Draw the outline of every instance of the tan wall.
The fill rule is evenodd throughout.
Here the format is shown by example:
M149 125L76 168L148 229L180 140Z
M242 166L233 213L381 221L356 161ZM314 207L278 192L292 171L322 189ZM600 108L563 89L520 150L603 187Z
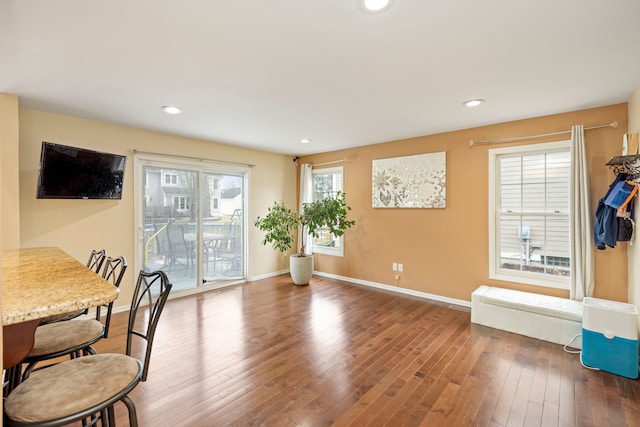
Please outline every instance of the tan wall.
M18 134L18 98L13 95L0 93L0 249L18 248L20 244L19 237L19 190L17 177L18 173L18 149L19 145ZM3 352L3 331L0 329L0 352ZM0 281L0 313L2 305L2 286ZM3 405L0 401L0 410ZM2 274L0 269L0 279Z
M574 124L589 126L618 122L620 127L586 131L585 137L589 162L593 210L615 175L604 165L612 156L620 154L622 136L627 130L627 103L612 106L445 133L302 157L302 163L320 163L348 157L344 167L345 190L348 203L352 208L350 217L358 223L345 233L345 254L343 258L316 254L315 269L324 272L469 301L471 292L480 285L485 284L523 290L534 290L552 295L569 296L566 291L488 280L488 145L469 146L469 140L540 134L571 129ZM446 151L447 160L446 209L372 209L371 204L371 160L441 151ZM617 248L597 252L595 264L596 274L595 296L620 301L627 300L627 243L621 243ZM391 262L402 263L405 268L397 284ZM533 142L569 139L570 135L560 137L540 139Z
M630 246L629 255L629 275L628 302L632 303L640 310L640 267L638 267L640 260L640 251L637 245ZM640 132L640 84L634 92L631 97L628 104L628 132ZM636 214L636 222L638 219L638 213L640 208L640 204L636 198L635 210ZM640 318L639 325L640 327Z
M248 191L250 208L249 221L266 210L274 200L283 200L293 206L295 202L295 179L296 169L291 157L153 132L95 121L20 108L20 239L21 247L58 246L84 263L92 248L106 248L109 254L126 256L130 266L123 281L117 306L129 305L135 276L133 263L135 246L134 235L134 164L131 149L142 151L217 159L253 164ZM36 199L37 176L42 141L45 141L126 155L127 159L122 200L64 200ZM251 225L249 231L250 272L254 277L287 268L288 261L276 251L262 246L256 229Z
M2 249L16 248L20 247L19 187L17 178L18 174L19 145L18 116L18 98L14 95L0 93L0 203L0 240Z

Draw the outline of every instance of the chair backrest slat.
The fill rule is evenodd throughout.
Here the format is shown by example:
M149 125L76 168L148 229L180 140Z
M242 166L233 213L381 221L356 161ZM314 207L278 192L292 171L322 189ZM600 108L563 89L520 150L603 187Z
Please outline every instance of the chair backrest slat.
M122 279L127 268L127 264L126 259L122 256L114 258L107 257L102 275L103 278L111 283L116 287L119 288ZM104 338L107 338L109 330L113 306L113 302L96 307L96 320L100 321L101 313L101 307L106 307L107 311L104 324Z
M163 271L145 272L141 269L135 288L129 315L126 354L131 356L132 346L132 340L134 336L140 337L146 341L146 347L143 368L142 381L146 380L153 341L158 322L172 286L166 275ZM147 306L146 322L143 322L138 319L138 311L141 306Z
M89 260L87 262L86 266L98 274L99 274L102 266L106 258L106 252L105 248L100 250L92 250Z

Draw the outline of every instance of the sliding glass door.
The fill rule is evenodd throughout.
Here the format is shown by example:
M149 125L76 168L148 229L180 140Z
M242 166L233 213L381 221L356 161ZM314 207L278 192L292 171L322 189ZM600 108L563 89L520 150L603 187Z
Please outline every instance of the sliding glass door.
M241 168L195 162L183 159L171 159L136 154L136 167L137 211L140 253L139 264L145 271L164 270L177 291L197 290L204 287L221 286L243 280L246 276L246 219L245 192L248 170Z
M244 197L244 176L218 173L206 172L203 175L204 185L201 192L205 216L202 221L203 263L202 261L204 282L235 280L244 278L244 238L245 234L243 201Z

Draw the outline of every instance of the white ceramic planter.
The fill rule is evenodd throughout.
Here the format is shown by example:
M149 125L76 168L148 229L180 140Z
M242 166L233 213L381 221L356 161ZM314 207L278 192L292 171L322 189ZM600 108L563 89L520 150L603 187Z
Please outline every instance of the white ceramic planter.
M290 274L293 280L294 284L299 285L307 285L309 282L313 274L313 268L314 264L313 255L303 256L305 257L300 257L295 254L290 256Z

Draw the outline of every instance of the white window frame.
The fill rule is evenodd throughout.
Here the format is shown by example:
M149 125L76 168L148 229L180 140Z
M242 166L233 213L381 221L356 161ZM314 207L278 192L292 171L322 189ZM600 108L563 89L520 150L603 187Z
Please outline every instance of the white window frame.
M163 171L162 175L162 186L178 186L179 182L178 179L178 175L174 173L166 172ZM171 182L167 182L168 177Z
M174 195L173 198L173 206L175 207L176 211L188 211L190 208L190 199L188 196L182 195ZM176 207L176 200L179 207L180 206L184 206L184 208L178 207Z
M498 175L499 171L497 167L499 158L506 155L520 156L565 151L569 151L571 147L571 141L554 142L492 149L488 149L489 163L489 274L490 279L521 283L525 284L569 290L570 284L570 276L556 276L516 270L504 269L500 267L500 247L498 243L500 241L498 221L499 221L500 192ZM570 232L570 245L573 245L573 237Z
M314 243L312 246L312 252L315 253L343 257L344 255L344 236L334 236L334 239L338 242L337 246L333 247L317 245ZM340 188L334 191L343 191L344 187L344 168L340 166L338 167L312 169L312 187L313 185L315 175L324 175L329 174L338 175L340 181L339 186ZM313 191L312 193L315 201L315 192Z

